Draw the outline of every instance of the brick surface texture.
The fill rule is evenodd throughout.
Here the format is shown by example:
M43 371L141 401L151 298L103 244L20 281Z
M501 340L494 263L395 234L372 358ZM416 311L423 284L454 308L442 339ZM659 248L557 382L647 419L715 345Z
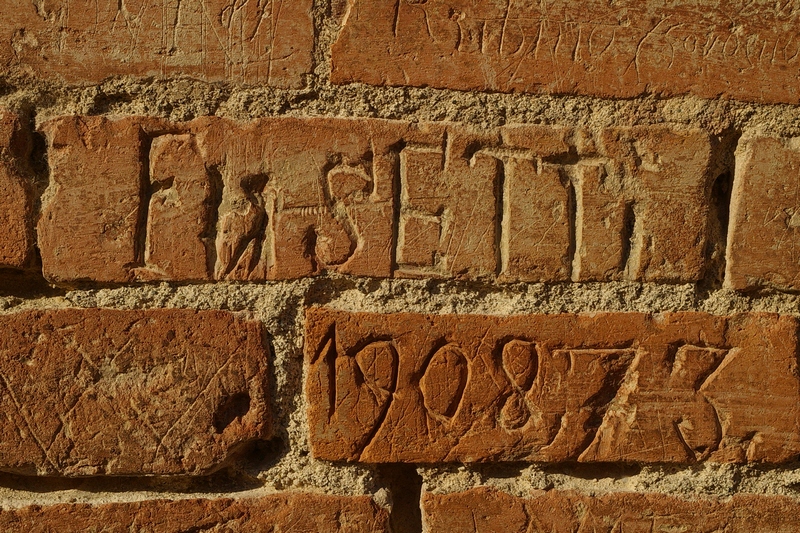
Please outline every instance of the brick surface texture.
M462 533L777 533L798 531L800 440L800 3L764 0L544 0L0 0L0 531Z
M427 86L465 90L573 94L626 98L647 94L670 96L688 93L706 98L724 96L748 101L797 104L800 99L795 77L800 61L797 37L798 12L792 8L774 8L741 0L708 1L692 0L664 4L629 0L613 3L593 0L577 5L567 0L558 0L544 4L532 0L471 2L467 0L353 0L343 23L343 30L333 49L333 82L342 83L355 81L373 84Z
M571 491L542 491L529 497L517 497L495 490L482 488L447 495L425 494L423 501L424 518L430 531L445 531L455 533L481 533L498 532L521 533L531 531L613 533L627 531L676 531L744 533L754 531L767 531L775 533L789 533L797 530L797 500L783 496L739 495L722 501L707 498L687 500L664 494L646 493L613 493L595 497Z
M797 376L797 322L793 317L761 314L718 317L697 313L650 315L634 313L567 314L506 317L392 314L354 314L322 310L307 314L306 353L312 448L316 456L326 459L372 462L505 461L545 461L689 463L697 461L734 462L752 461L783 462L800 456L800 429L796 415L800 407L800 383ZM750 375L753 368L763 369L757 376Z
M263 344L263 330L259 323L242 321L227 313L182 310L128 311L71 309L45 312L33 311L0 317L3 335L0 341L0 395L4 411L0 425L0 471L71 476L159 474L200 474L216 469L241 445L270 435L270 421L267 349Z
M515 125L481 132L453 124L420 124L374 120L273 118L242 124L210 117L179 124L144 118L63 117L45 123L54 192L45 200L38 233L45 276L53 282L97 281L102 282L290 279L327 272L378 277L418 277L528 281L700 281L706 276L708 234L715 218L710 209L714 179L714 148L707 132L660 126L604 129L598 133L572 128ZM757 257L743 257L731 277L751 280L734 284L738 289L776 278ZM799 238L776 225L762 230L788 251ZM757 195L744 195L745 208L758 209L763 203ZM775 260L774 270L789 272L797 262ZM747 250L772 249L761 234ZM734 231L748 231L749 217L735 219Z
M310 0L282 0L231 2L220 0L167 0L159 3L136 0L132 2L73 0L38 1L21 3L14 0L1 0L0 11L11 14L0 21L0 69L7 73L15 73L76 84L96 83L115 75L162 78L186 75L209 81L228 81L296 88L303 86L303 76L311 70L311 50L314 38Z
M31 185L25 174L25 166L31 147L30 134L24 129L19 117L13 114L0 111L0 227L4 228L0 236L0 268L24 268L30 259L33 246Z
M136 502L94 505L86 504L65 504L0 510L0 526L6 531L27 531L34 533L57 531L101 531L105 533L125 533L131 531L156 531L160 533L179 533L187 530L187 524L200 531L225 531L247 533L283 532L288 533L313 533L331 531L346 533L388 533L388 514L367 497L328 496L314 493L290 493L238 499L196 499L164 500L154 499Z

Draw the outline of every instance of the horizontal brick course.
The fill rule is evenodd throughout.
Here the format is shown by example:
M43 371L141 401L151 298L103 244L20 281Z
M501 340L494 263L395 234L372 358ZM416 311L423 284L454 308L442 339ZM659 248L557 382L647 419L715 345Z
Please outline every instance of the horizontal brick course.
M644 281L691 282L704 278L714 149L708 133L662 126L605 129L595 133L580 128L511 126L480 131L456 124L412 123L376 120L270 118L242 124L212 116L181 124L145 118L62 117L41 125L50 145L51 193L46 195L38 233L45 277L53 282L95 281L99 282L293 279L326 271L373 277L433 277L511 281L607 281L625 279Z
M747 533L757 531L776 533L788 533L796 531L800 525L796 517L800 506L798 500L786 496L740 494L724 500L709 497L686 499L665 494L624 492L592 496L572 491L535 491L530 497L519 497L488 488L476 488L461 493L439 494L426 493L423 497L423 518L428 532L472 533L545 531L555 533L587 532L598 533L674 531Z
M7 531L27 531L31 533L42 533L54 531L79 531L113 533L126 533L130 531L143 531L163 533L176 533L188 531L228 531L240 533L257 532L314 533L318 532L369 533L388 532L388 511L379 508L369 496L332 496L300 492L296 493L279 493L257 497L239 498L162 500L156 499L137 502L111 503L93 505L75 503L27 507L19 509L7 509L0 511L0 529Z
M0 0L0 12L10 14L0 21L0 74L17 73L79 85L97 83L111 76L128 76L164 78L185 75L211 82L220 81L297 88L303 86L303 75L311 72L314 35L310 0L247 2L237 7L223 0L170 0L154 3L137 0L122 3L113 0L26 2Z
M800 453L800 384L797 371L797 321L794 317L765 314L744 314L721 317L700 313L612 313L505 316L352 313L312 307L306 314L305 350L307 369L306 396L308 401L312 452L321 459L372 462L423 462L548 461L686 463L701 461L779 463L794 460Z
M708 98L727 97L746 101L797 104L800 100L796 77L800 61L797 26L800 21L797 11L739 0L722 1L688 0L668 4L627 0L610 5L604 0L591 0L578 4L565 0L542 3L531 0L508 2L497 0L474 2L466 0L354 0L344 18L343 29L333 47L332 80L336 83L363 82L375 85L410 85L465 90L586 95L625 98L649 94L668 96L690 94Z
M28 474L76 476L117 475L200 475L217 469L249 442L265 438L272 434L268 379L268 348L264 345L262 325L256 322L244 321L227 312L178 310L122 311L98 309L67 309L48 311L28 311L0 316L0 406L0 471Z

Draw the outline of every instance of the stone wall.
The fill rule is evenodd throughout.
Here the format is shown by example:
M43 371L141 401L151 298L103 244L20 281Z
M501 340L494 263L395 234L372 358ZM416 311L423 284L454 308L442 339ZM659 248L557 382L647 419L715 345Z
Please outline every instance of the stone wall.
M238 531L449 532L797 531L800 507L800 345L800 7L791 2L682 0L678 2L395 0L33 0L0 0L0 341L0 529L11 531Z

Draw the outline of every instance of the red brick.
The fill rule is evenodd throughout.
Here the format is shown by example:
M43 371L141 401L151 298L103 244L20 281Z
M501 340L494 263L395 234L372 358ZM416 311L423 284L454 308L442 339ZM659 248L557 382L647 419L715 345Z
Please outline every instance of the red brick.
M303 86L303 76L311 72L313 36L312 0L245 2L236 7L223 0L207 0L191 2L172 0L156 3L134 0L123 3L110 0L61 0L20 3L14 0L1 0L0 11L14 14L0 20L0 72L25 74L72 84L93 84L111 76L166 77L184 75L211 82L222 81L250 84L265 84L296 89Z
M32 197L29 183L25 173L31 148L30 136L21 123L20 117L0 110L0 229L0 267L9 268L23 268L28 264L33 247L32 216Z
M657 126L651 127L617 128L604 130L600 136L608 162L604 169L613 176L604 182L606 195L613 186L608 187L615 174L623 176L624 197L632 206L635 222L631 232L630 255L627 266L629 279L645 281L664 281L683 282L701 280L705 272L704 264L708 226L709 196L713 179L711 142L709 135L698 130L677 130ZM584 228L584 237L589 243L593 238L592 231L606 227L602 218L599 224ZM618 199L613 197L605 201L594 199L606 207L618 212ZM625 233L618 214L614 218L619 234ZM584 199L589 191L584 190Z
M800 430L797 419L800 384L797 372L797 321L793 317L765 314L716 316L700 313L615 313L506 316L349 313L314 307L306 313L305 349L312 453L320 459L372 462L421 462L546 461L690 463L707 460L718 462L787 462L800 455Z
M137 264L137 228L141 214L140 195L147 170L144 165L142 149L143 131L136 121L129 119L114 121L101 117L66 117L45 124L43 128L48 137L51 178L50 197L43 201L43 211L38 226L38 243L42 252L43 272L46 278L54 282L89 280L104 282L129 281L132 277L129 267Z
M589 532L598 533L673 531L748 533L755 531L775 533L791 533L800 528L800 521L796 517L800 508L798 500L786 496L739 494L724 500L707 497L690 499L665 494L620 492L593 496L572 491L536 491L528 497L513 496L494 489L482 487L452 494L439 494L425 493L423 497L423 519L429 532L476 533L545 531L555 533Z
M671 96L690 94L706 98L723 97L755 102L798 103L800 95L795 74L800 64L800 45L796 32L800 15L790 10L773 9L741 0L714 2L691 0L665 4L627 0L610 5L605 0L592 0L578 4L564 0L543 3L527 0L521 2L452 0L353 0L344 19L343 28L333 48L333 83L362 82L375 85L406 85L481 91L591 95L600 97L627 98L648 94Z
M256 121L243 125L224 120L202 119L186 125L198 135L201 150L206 156L206 165L219 173L223 184L216 241L216 279L292 279L316 274L326 270L355 275L390 276L392 241L393 173L397 163L397 145L405 139L412 140L423 135L416 126L395 122L359 120L275 118Z
M27 531L31 533L44 533L54 531L82 531L111 533L135 531L170 533L211 530L242 533L275 531L297 533L337 532L346 533L371 533L388 532L388 513L367 496L329 496L320 494L299 492L295 493L278 493L258 497L240 498L162 500L157 499L134 502L109 503L95 505L73 503L0 510L0 527L5 531Z
M798 178L800 174L800 146L792 139L756 137L741 141L737 151L736 173L731 202L731 228L728 240L726 286L737 289L772 287L782 290L800 290L800 254L797 249L800 244L800 211L798 207Z
M209 279L208 250L213 244L209 230L213 218L215 186L206 170L204 161L192 134L160 136L153 140L149 154L150 176L149 204L147 208L146 237L143 262L145 266L137 272L138 276L145 279L150 276L161 279L200 280Z
M54 311L28 311L0 317L0 405L4 406L0 423L0 470L26 474L74 476L175 474L198 475L218 469L247 443L270 436L268 351L263 342L264 331L260 323L244 321L222 311L163 310L131 311L66 309Z
M375 120L270 118L243 124L212 117L176 124L136 117L121 119L66 117L44 124L51 148L52 183L39 225L41 253L46 279L63 284L78 281L121 282L158 279L182 281L292 279L327 272L379 277L433 277L514 281L604 281L622 279L646 281L692 282L704 277L712 153L709 136L698 130L673 129L665 126L609 129L597 133L560 127L514 126L478 131L456 124L411 123Z
M401 184L399 218L404 237L398 243L397 256L398 276L480 277L494 274L497 267L497 252L495 239L499 180L502 170L500 161L487 154L478 152L475 147L498 144L498 133L484 135L459 128L449 128L444 139L430 144L406 146L400 154L400 176ZM408 229L425 221L429 226L426 240L408 239ZM428 264L412 260L418 254L433 258Z

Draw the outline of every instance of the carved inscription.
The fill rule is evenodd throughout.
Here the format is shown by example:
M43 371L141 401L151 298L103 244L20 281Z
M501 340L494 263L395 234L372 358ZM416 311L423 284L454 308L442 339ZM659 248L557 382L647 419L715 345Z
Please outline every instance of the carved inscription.
M295 278L332 270L349 274L387 277L392 274L393 192L402 141L441 139L442 133L426 134L407 125L370 121L271 119L243 125L209 117L179 126L154 119L132 118L114 121L101 117L66 117L49 122L43 127L51 146L52 196L45 206L39 229L45 276L53 282L89 281L114 282L160 279L187 280L258 280Z
M241 124L211 116L180 124L148 118L61 117L41 126L48 139L52 178L39 223L39 240L45 276L52 282L162 280L190 281L291 279L328 272L377 277L434 277L510 281L603 281L620 280L688 282L704 279L714 154L708 133L662 126L605 129L595 132L567 127L509 126L479 132L457 124L435 123L416 124L377 120L272 118Z
M691 463L707 460L722 462L787 462L800 455L800 434L797 417L800 388L796 372L797 322L790 316L750 314L719 317L698 313L647 314L621 313L538 315L509 317L350 313L317 308L307 311L306 347L312 452L321 459L373 462L615 461ZM758 377L752 376L751 368L763 368Z
M398 275L430 275L468 277L472 278L493 275L496 269L497 192L502 169L500 161L487 154L475 151L474 147L497 143L496 134L488 136L451 127L443 137L440 144L431 146L408 145L400 154L400 222L397 253Z
M143 262L145 267L137 271L138 277L145 279L149 276L159 279L186 279L199 280L207 278L207 249L210 245L208 233L212 218L214 186L207 171L193 135L162 135L153 140L149 154L150 168L150 182L142 206L146 211L147 222L139 228L144 230L145 235L138 235L139 244L144 236Z
M773 4L743 0L712 2L685 0L666 4L624 0L612 3L596 0L576 4L567 0L555 0L544 3L532 0L488 0L480 2L465 0L354 0L343 22L343 30L333 48L333 78L334 83L362 82L378 85L407 85L472 90L587 95L628 98L645 94L670 95L692 94L710 99L722 96L755 102L797 103L800 98L796 80L800 59L800 12L793 2Z
M55 311L32 311L0 317L3 334L0 338L0 467L1 471L33 475L87 476L110 475L202 475L214 471L248 443L268 437L271 432L267 352L260 323L239 320L229 313L216 311L168 310L131 311L66 309Z
M252 84L266 84L296 89L303 85L302 75L310 72L312 64L313 28L310 0L166 0L158 3L141 0L39 0L26 2L0 0L0 11L15 14L0 20L0 70L59 79L71 84L95 83L114 75L169 77L183 74L208 81L225 81Z

